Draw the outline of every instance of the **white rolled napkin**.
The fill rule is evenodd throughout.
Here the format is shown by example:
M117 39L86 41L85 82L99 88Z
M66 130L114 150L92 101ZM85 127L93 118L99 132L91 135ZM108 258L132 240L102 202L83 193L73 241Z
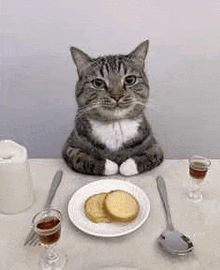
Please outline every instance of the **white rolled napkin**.
M33 195L32 184L32 180L29 166L27 149L13 141L9 140L0 140L0 212L8 214L13 214L18 213L28 208L32 205L34 196Z

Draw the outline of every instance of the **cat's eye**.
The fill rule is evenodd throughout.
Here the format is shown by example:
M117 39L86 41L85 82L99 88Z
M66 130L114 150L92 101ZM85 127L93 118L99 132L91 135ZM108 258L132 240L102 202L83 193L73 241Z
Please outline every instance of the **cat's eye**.
M105 82L101 79L97 79L99 78L95 79L92 81L93 86L96 88L101 89L105 88Z
M124 78L126 79L124 81L126 85L133 85L136 81L136 76L132 75L130 75Z

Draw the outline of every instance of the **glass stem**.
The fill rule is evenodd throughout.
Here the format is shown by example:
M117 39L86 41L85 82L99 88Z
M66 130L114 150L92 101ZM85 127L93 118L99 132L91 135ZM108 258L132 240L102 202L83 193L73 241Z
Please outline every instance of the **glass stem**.
M190 177L190 182L191 182L189 190L189 197L194 200L197 201L197 200L201 200L202 198L201 185L203 180L199 180L192 177Z
M50 261L52 262L57 260L59 258L60 250L58 245L56 244L52 244L54 245L48 245L45 247L46 251L46 258Z

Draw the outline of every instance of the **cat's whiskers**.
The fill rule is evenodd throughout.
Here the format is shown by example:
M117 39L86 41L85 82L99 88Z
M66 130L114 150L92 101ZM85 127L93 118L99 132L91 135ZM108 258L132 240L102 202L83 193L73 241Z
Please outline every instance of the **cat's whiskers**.
M84 114L96 108L101 107L102 107L102 106L101 102L100 104L97 103L91 106L91 103L90 105L85 107L86 108L81 108L78 110L78 114L76 115L76 119L77 119L83 115Z
M89 104L89 105L79 108L78 112L76 116L76 119L80 118L83 114L85 114L90 111L94 109L104 107L109 108L111 107L112 109L113 104L107 99L106 98L102 98L95 102ZM146 104L146 103L135 100L130 100L128 103L128 101L124 103L126 106L135 105L140 105L145 106ZM120 111L116 111L118 117L116 118L120 119ZM118 121L121 132L122 130L120 124L120 122Z
M160 107L158 103L154 100L150 98L149 100L148 98L147 104L147 108L154 111L159 112L160 112Z
M146 103L144 102L139 101L135 100L132 100L128 102L123 103L127 106L132 105L139 105L146 106Z
M78 113L76 116L76 120L77 119L82 115L94 109L102 107L111 108L112 108L113 104L107 99L106 98L102 98L95 102L89 104L89 105L79 108Z

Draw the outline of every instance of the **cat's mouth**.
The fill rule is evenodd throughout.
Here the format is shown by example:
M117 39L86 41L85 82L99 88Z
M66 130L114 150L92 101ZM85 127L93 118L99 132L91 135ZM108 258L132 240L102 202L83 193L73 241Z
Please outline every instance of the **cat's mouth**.
M135 104L131 102L127 102L120 101L116 102L112 102L110 105L106 106L106 104L103 104L103 108L110 111L126 110L128 109L132 110L132 109L134 105Z
M114 109L125 109L131 107L131 104L120 102L119 102L115 104Z
M88 109L83 110L84 112L85 113L90 114L90 118L95 119L115 120L119 120L125 118L131 118L135 117L141 113L144 109L146 104L137 100L131 99L125 99L125 98L120 100L120 99L116 102L115 100L105 99L104 99L92 106Z
M114 109L118 108L122 109L126 109L127 108L132 107L132 106L134 103L134 101L130 98L123 97L119 99L113 99L112 97L111 102L111 104L113 108Z
M138 116L137 115L145 108L141 105L135 105L135 103L131 104L119 104L114 106L114 108L100 108L100 115L102 115L102 117L106 117L109 119L114 120L118 120L126 118Z

